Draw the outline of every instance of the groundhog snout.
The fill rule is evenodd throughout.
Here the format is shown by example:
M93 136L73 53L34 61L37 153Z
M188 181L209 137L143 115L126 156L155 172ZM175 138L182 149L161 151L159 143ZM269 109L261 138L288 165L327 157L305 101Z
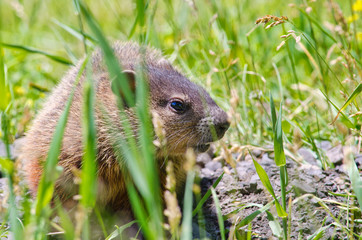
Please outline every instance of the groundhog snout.
M219 139L221 139L224 135L225 133L228 129L230 125L230 122L227 115L223 110L222 113L220 113L218 117L214 119L214 123L213 123L218 140Z

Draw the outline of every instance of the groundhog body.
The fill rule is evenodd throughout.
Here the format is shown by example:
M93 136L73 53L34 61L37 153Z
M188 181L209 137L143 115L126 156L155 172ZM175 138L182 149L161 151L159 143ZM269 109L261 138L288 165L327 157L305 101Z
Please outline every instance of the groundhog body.
M123 70L133 74L142 62L150 91L150 111L156 114L163 127L166 141L166 151L156 148L156 156L159 168L160 182L164 187L165 171L165 159L174 163L177 181L183 185L185 174L183 169L184 157L187 148L192 148L199 152L206 151L209 143L223 136L229 125L226 113L218 107L203 88L191 82L174 68L158 51L147 47L142 52L139 45L134 43L123 43L117 42L113 47L115 55L118 59ZM124 166L121 154L115 154L114 147L117 136L122 138L122 126L117 105L117 100L111 89L111 84L101 51L96 50L91 59L92 70L96 95L95 114L97 137L98 191L97 204L113 210L121 210L129 207L123 172ZM30 130L27 134L21 157L23 161L26 177L31 193L35 196L56 125L74 86L81 64L81 62L67 73L45 102L44 107L37 116ZM56 182L55 193L65 205L78 193L78 188L74 181L74 169L81 169L83 152L82 135L82 125L83 87L86 77L84 72L76 88L65 131L58 164L63 167L63 172ZM131 108L126 107L125 111L130 119L133 126L137 129L137 120Z

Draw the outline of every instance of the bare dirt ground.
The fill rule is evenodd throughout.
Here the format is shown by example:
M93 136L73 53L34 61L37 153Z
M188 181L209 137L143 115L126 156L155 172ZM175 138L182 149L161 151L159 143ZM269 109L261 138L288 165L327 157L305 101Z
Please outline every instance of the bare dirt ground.
M346 195L351 192L350 181L342 164L344 147L340 146L332 147L329 142L321 142L320 147L335 165L335 169L322 170L312 152L304 147L297 151L304 160L304 164L299 164L287 157L287 169L289 178L287 202L290 197L292 205L290 239L306 239L314 234L317 230L324 229L324 236L320 239L346 239L346 235L338 225L335 219L346 227L346 214L350 215L351 219L361 218L360 213L347 212L346 207L356 206L356 201L352 198L348 201ZM253 202L264 206L273 200L270 194L266 191L257 174L251 156L247 155L243 160L236 163L236 169L227 165L223 166L221 162L212 160L208 154L202 154L198 159L198 163L201 167L200 174L202 188L205 193L224 170L225 174L215 190L218 195L223 216L228 216L225 225L229 231L245 217L256 211L260 207L248 207L243 209L241 208ZM253 153L259 163L267 173L277 196L280 196L280 186L279 169L272 158L273 153L269 154L258 150ZM251 223L252 239L277 239L277 234L273 233L266 212L259 214ZM206 230L214 240L220 236L213 200L209 199L204 209ZM360 172L362 172L362 154L355 156L355 161ZM355 233L362 234L362 224L355 224L354 229ZM241 227L239 232L241 235L246 232L249 226ZM275 208L273 205L270 209L273 216L277 216ZM281 227L283 222L279 221Z

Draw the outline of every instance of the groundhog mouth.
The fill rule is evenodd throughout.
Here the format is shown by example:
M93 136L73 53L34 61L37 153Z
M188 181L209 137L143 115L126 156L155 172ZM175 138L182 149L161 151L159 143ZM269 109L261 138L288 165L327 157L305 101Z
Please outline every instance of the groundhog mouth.
M210 146L210 143L206 143L204 144L200 144L195 147L195 149L196 151L202 153L200 152L204 152L208 150Z

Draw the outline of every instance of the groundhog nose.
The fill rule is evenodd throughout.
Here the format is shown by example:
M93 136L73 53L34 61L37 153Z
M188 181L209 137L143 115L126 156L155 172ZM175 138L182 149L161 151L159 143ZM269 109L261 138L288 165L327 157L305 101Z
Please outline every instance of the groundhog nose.
M214 126L215 126L215 129L218 139L221 139L224 135L228 128L229 128L230 124L229 120L228 119L226 115L221 121L216 122Z

